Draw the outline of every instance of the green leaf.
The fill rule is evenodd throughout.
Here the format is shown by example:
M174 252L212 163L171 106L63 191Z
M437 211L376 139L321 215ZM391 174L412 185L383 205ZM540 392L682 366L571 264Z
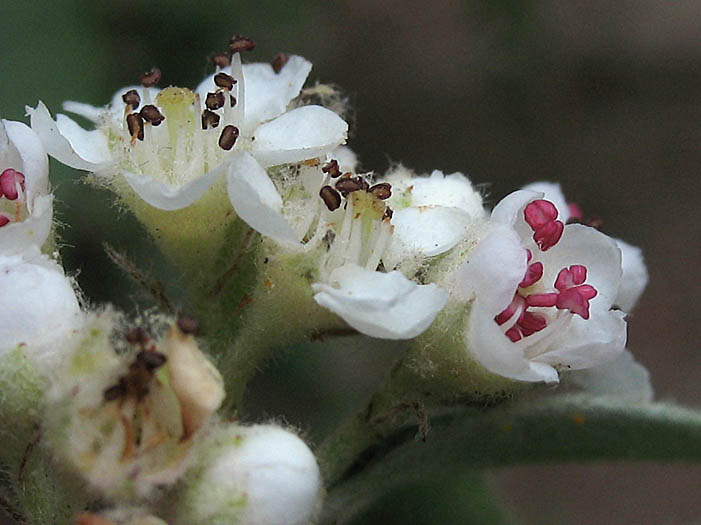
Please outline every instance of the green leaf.
M416 427L405 428L364 451L356 461L330 489L324 513L324 522L347 523L376 499L389 491L424 480L473 469L518 464L602 460L644 460L697 462L701 460L701 413L695 411L661 403L632 405L621 400L570 395L517 403L487 411L461 409L433 417L431 421L432 430L425 442L415 440Z

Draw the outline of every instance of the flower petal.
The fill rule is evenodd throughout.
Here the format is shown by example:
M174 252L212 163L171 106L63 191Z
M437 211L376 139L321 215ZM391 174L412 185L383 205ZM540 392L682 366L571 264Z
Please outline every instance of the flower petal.
M358 266L348 264L334 270L329 278L332 284L314 283L312 288L316 302L340 316L352 327L369 336L387 339L407 339L415 337L428 328L447 301L447 293L433 285L419 285L409 280L397 271L383 273L365 269Z
M267 123L262 125L256 130L251 152L264 167L281 164L297 162L307 159L323 156L346 140L348 126L346 122L333 112L323 107L311 105L298 108L286 113Z
M53 157L65 164L74 168L90 171L94 171L111 160L107 144L107 139L99 130L87 131L81 128L74 122L64 115L57 115L57 121L54 121L45 105L40 101L36 108L25 107L30 118L32 128L40 138L47 152Z
M630 312L634 307L645 288L648 281L648 274L641 249L631 245L619 239L614 239L621 252L622 275L621 282L614 304L624 311Z
M18 222L11 222L7 224L0 229L0 253L5 254L19 254L25 252L32 246L41 247L47 239L51 230L53 208L52 210L53 195L40 195L35 198L32 212L24 221Z
M492 373L517 380L535 382L544 381L550 383L559 382L558 373L553 367L546 363L533 362L524 357L522 349L509 340L494 320L494 316L489 311L492 307L485 307L481 302L482 297L478 297L473 305L469 318L466 334L466 346L479 363Z
M48 191L48 158L38 135L26 125L20 122L2 120L8 137L16 149L21 159L22 165L20 170L25 176L25 185L28 203L28 211L32 212L35 195L46 195Z
M242 153L233 157L230 163L227 178L227 189L230 201L239 217L255 230L280 242L298 243L297 237L281 213L282 200L275 186L263 168L250 154Z
M559 183L554 183L543 181L531 183L521 188L523 190L536 192L544 194L542 198L553 203L558 210L559 214L557 218L565 224L570 217L569 207Z
M542 198L543 194L539 192L528 191L524 190L518 190L504 197L494 208L491 215L492 221L508 225L514 225L518 222L522 222L523 217L522 212L523 208L529 203L534 200Z
M407 207L394 212L391 222L394 227L394 232L387 256L387 260L395 258L399 261L408 256L419 255L428 257L438 255L451 249L464 237L465 233L472 221L472 217L462 209L438 206Z
M142 199L152 206L164 210L175 210L184 208L197 201L216 180L225 173L226 166L222 164L213 170L194 180L182 186L172 186L154 179L148 176L125 171L121 172L127 182Z
M62 106L65 111L81 116L95 123L99 122L100 118L105 112L105 108L93 106L89 104L73 101L64 101Z
M563 375L563 383L575 385L594 395L601 396L613 396L636 402L649 402L653 400L654 394L648 370L641 364L635 360L630 351L624 350L619 356L606 364L587 369L569 372Z
M412 206L441 206L457 208L464 211L474 218L480 218L486 215L482 202L482 198L479 192L475 191L469 179L463 174L458 172L447 175L438 170L434 170L429 177L416 177L412 180L411 201Z

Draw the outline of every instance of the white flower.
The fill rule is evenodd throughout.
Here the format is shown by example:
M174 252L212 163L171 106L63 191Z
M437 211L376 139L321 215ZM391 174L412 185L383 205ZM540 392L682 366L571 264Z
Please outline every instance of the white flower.
M192 468L194 472L185 482L184 494L178 494L174 523L221 523L286 525L305 525L311 522L319 509L323 492L320 472L315 458L308 446L293 433L272 425L259 425L251 427L232 426L217 433L201 464Z
M18 122L3 120L0 124L0 254L8 255L21 253L33 246L41 247L48 237L51 229L53 196L48 194L48 160L38 136L25 124Z
M197 201L220 176L226 175L229 198L238 215L261 233L271 236L266 220L268 214L279 215L281 199L264 168L321 156L346 140L347 124L335 113L319 106L305 106L287 111L289 104L298 95L312 65L302 57L292 56L277 74L269 64L241 65L239 54L235 53L230 66L209 77L193 92L185 88L126 87L115 94L111 105L102 109L72 102L65 103L65 109L94 120L98 128L87 132L66 116L59 114L55 122L41 101L35 109L27 108L33 128L40 136L50 154L67 165L108 178L120 174L140 197L154 207L166 210L181 209ZM291 232L283 228L282 239L291 240Z
M22 345L25 352L44 372L48 372L65 357L62 352L63 341L71 336L72 332L79 327L82 317L78 301L70 281L64 274L62 268L48 257L41 255L36 247L20 256L0 256L0 340L0 356Z
M558 381L558 371L589 368L613 359L625 349L626 325L623 312L612 310L622 276L620 251L613 240L592 228L578 224L564 225L554 204L542 198L542 193L521 190L511 194L501 201L492 212L492 225L488 233L456 275L454 294L465 299L473 299L465 343L478 361L493 373L524 381Z
M392 184L393 194L389 201L394 211L391 221L395 234L389 247L386 259L390 266L395 266L401 261L411 257L432 257L447 252L465 237L467 229L477 221L485 220L486 216L480 193L474 189L468 178L459 172L447 175L438 170L434 170L429 177L416 177L408 170L400 166L383 179Z
M342 173L341 164L334 159L322 166L301 166L292 181L295 187L285 192L302 197L288 199L283 210L285 217L280 219L280 225L291 224L298 241L296 245L286 245L291 251L315 254L318 258L318 273L312 288L316 302L340 316L353 328L372 337L395 339L407 339L417 336L430 325L447 300L447 294L435 285L420 285L408 279L401 273L381 265L394 228L390 222L392 211L385 203L392 193L391 185L385 182L372 185L362 176L348 172ZM345 162L352 165L352 158Z

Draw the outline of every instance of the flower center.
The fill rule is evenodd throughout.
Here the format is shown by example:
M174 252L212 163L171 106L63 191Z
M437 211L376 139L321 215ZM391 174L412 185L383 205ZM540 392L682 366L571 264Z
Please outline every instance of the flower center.
M12 222L20 222L25 219L27 214L25 184L25 176L20 172L12 168L7 168L0 175L0 228Z
M122 96L125 104L123 121L110 132L112 149L121 150L121 167L171 185L181 186L200 177L220 165L231 153L239 138L239 129L233 124L241 120L240 110L232 91L237 88L238 80L221 71L214 78L217 89L207 95L203 112L199 96L187 88L169 87L162 90L152 102L148 90L143 90L143 101L137 90L131 90Z
M530 250L526 250L528 264L524 277L518 286L510 305L495 317L495 322L505 328L505 334L512 342L516 342L546 328L549 322L548 309L554 307L556 316L563 314L578 314L584 319L590 319L589 301L597 295L597 290L591 285L585 283L587 276L587 268L582 265L574 265L560 270L553 284L554 291L546 291L539 293L533 293L533 286L545 287L542 281L544 267L542 262L531 262L533 255ZM560 239L564 230L564 226L561 221L556 220L558 214L557 209L550 201L538 200L527 205L524 212L525 220L534 232L533 238L541 251L545 251L555 246Z

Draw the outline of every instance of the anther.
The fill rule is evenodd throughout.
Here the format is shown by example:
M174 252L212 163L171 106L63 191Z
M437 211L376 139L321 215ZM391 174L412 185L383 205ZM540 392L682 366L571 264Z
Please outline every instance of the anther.
M227 55L223 53L219 53L212 56L211 59L213 65L222 69L230 65L230 61Z
M256 45L252 39L242 36L236 33L230 40L229 46L231 53L237 53L243 51L249 51L254 49Z
M206 97L205 102L206 107L210 110L216 110L224 106L225 100L224 93L220 91L215 92L211 92L207 93Z
M196 334L199 329L199 324L196 319L190 316L185 315L178 318L177 323L178 328L185 334Z
M337 160L333 159L327 163L322 167L322 171L327 174L332 178L336 178L340 176L341 172Z
M341 203L341 195L335 189L328 185L324 185L321 189L319 193L320 196L329 210L332 211L338 209Z
M204 110L202 114L202 129L215 128L219 125L220 119L219 115L209 110Z
M130 135L132 138L132 140L144 140L144 128L143 119L139 113L133 113L127 116L127 124Z
M134 328L125 334L125 338L128 343L133 345L137 344L144 345L149 342L149 337L143 327L139 326Z
M0 215L0 227L2 227L6 225L10 222L11 222L9 218L4 215Z
M218 143L221 148L228 151L232 149L239 135L239 129L232 125L227 125L222 131Z
M278 53L273 59L271 63L273 69L276 74L279 73L289 60L289 55L282 53Z
M161 71L158 67L153 67L150 71L143 74L140 78L140 82L142 86L147 87L151 87L157 84L161 79Z
M393 211L391 208L387 207L386 206L385 212L383 217L387 219L391 219L393 216Z
M137 109L140 103L140 94L135 90L133 89L128 91L122 95L122 99L124 103L131 107L134 111Z
M382 200L388 199L391 195L391 184L384 182L383 183L379 183L369 188L369 192L379 199Z
M158 126L165 118L156 106L148 104L144 106L139 113L144 120L154 126Z
M7 168L0 175L0 197L4 196L11 201L15 200L19 197L18 184L21 191L24 191L25 187L25 176L20 172L12 168Z
M138 362L142 364L147 371L153 372L162 366L166 362L167 358L163 353L155 351L142 351L137 354L136 358Z
M127 392L127 388L125 380L121 377L119 383L115 385L104 390L103 395L103 399L108 402L113 401L122 397L126 396Z
M338 180L335 185L337 190L341 192L344 196L355 191L363 190L367 190L369 186L365 180L361 177L357 176L352 178L349 173Z
M216 86L229 90L232 90L234 85L236 81L233 77L223 72L218 72L214 77L214 82Z

